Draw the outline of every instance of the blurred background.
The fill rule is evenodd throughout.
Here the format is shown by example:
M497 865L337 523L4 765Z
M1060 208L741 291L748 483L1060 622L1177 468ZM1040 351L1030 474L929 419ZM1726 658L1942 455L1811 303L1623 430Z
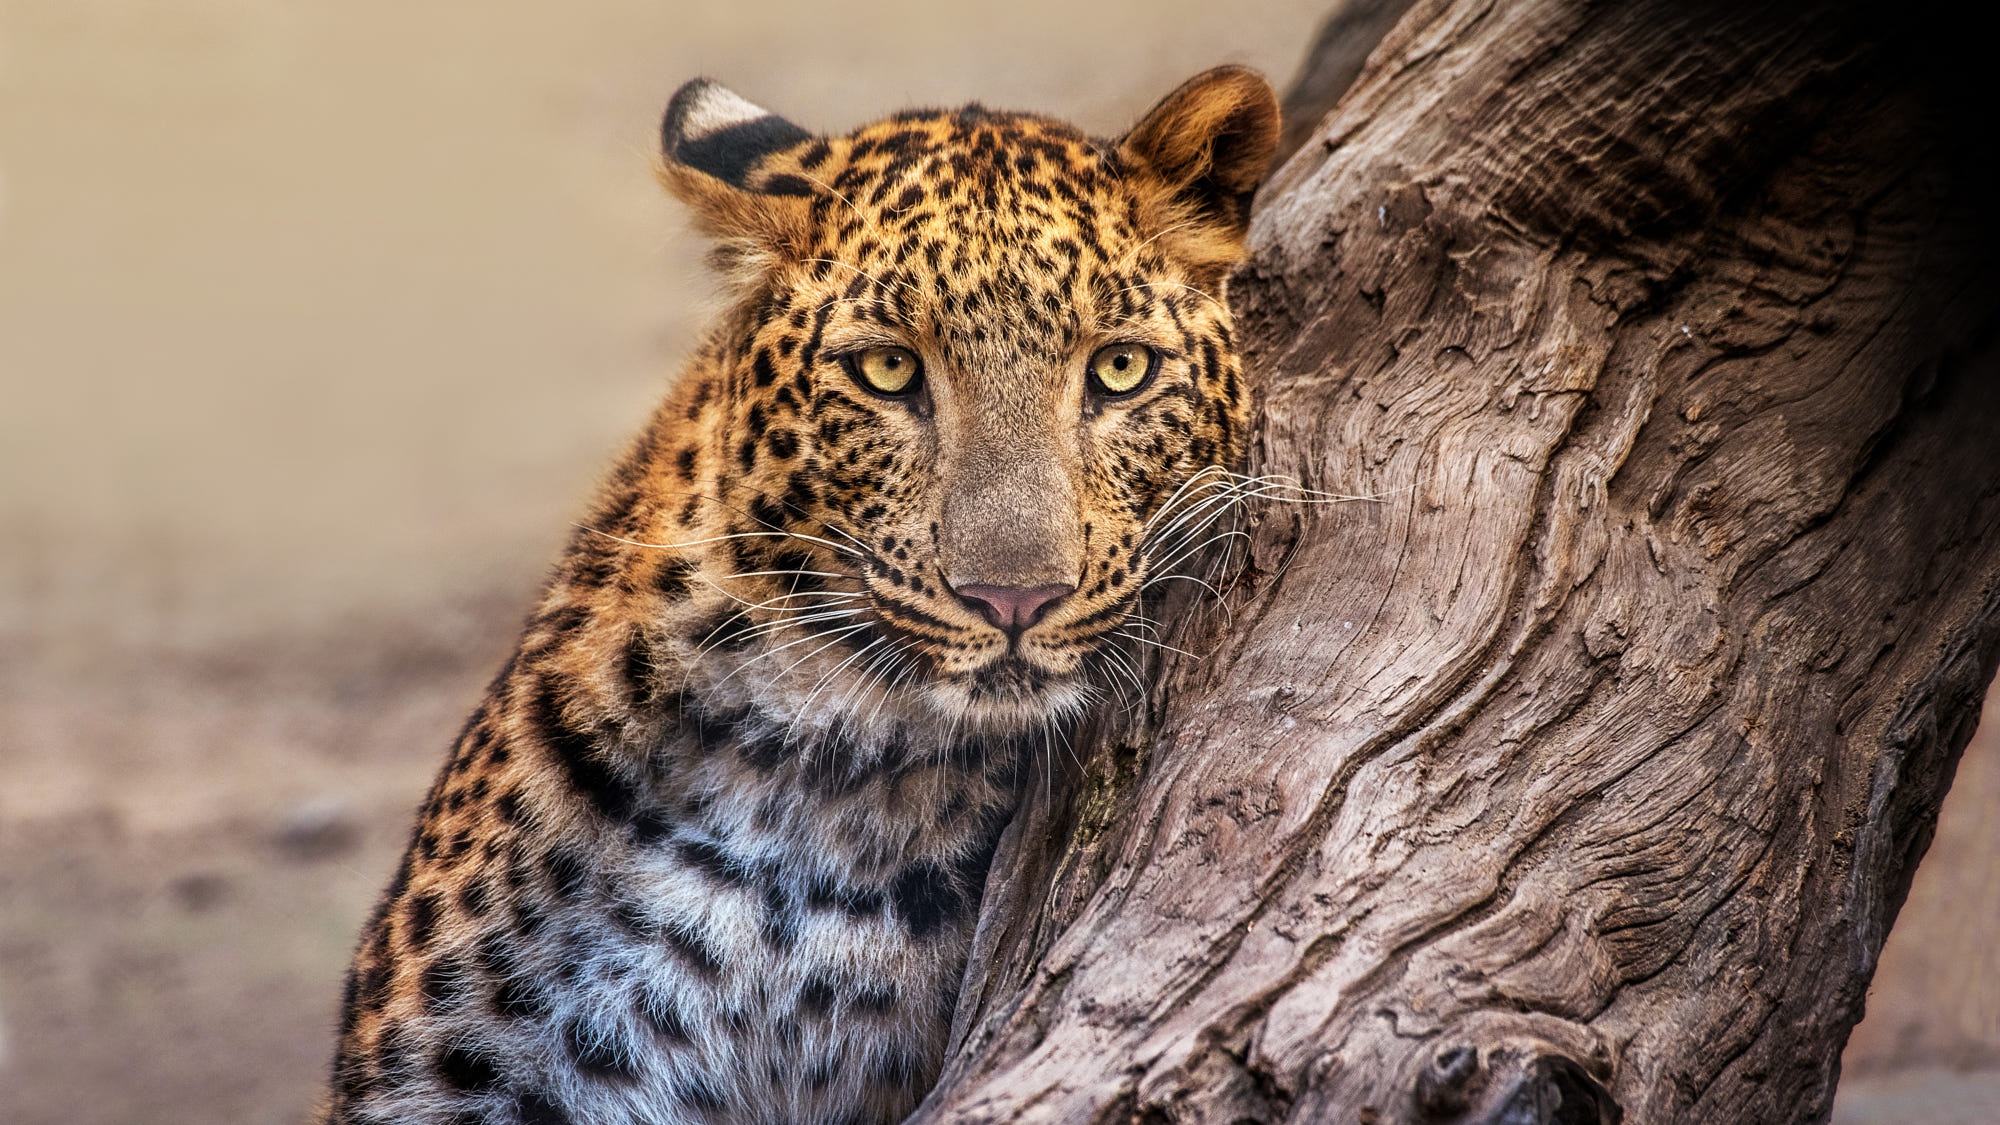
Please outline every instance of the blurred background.
M661 393L712 308L695 243L648 173L658 113L679 82L705 73L813 130L840 130L907 104L981 102L1061 114L1098 133L1115 133L1185 76L1224 60L1253 64L1283 86L1301 61L1328 0L1031 0L959 10L930 2L533 3L522 0L0 0L0 1123L298 1122L329 1057L339 979L357 925L393 865L411 814L452 733L505 653L541 575L597 474ZM2000 863L1994 860L2000 765L1995 719L1969 753L1853 1044L1836 1121L1973 1121L1965 1107L2000 1103Z

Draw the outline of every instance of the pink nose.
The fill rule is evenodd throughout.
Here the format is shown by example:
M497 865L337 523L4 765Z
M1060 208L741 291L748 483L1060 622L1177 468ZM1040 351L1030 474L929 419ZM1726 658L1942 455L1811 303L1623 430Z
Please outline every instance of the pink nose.
M1012 636L1017 636L1041 619L1049 606L1075 588L1068 585L1051 585L1028 588L987 585L967 585L955 588L956 593L979 609L988 621Z

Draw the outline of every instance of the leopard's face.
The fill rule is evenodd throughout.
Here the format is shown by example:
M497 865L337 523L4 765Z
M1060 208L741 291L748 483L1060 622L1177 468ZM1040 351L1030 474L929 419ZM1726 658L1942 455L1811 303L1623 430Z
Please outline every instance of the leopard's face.
M758 526L788 535L762 552L752 617L802 659L811 651L816 685L844 701L990 733L1014 732L1078 710L1130 671L1129 638L1154 627L1141 616L1142 593L1189 538L1161 532L1200 518L1199 476L1240 457L1250 409L1221 286L1239 247L1251 176L1190 185L1142 142L1098 143L1055 121L977 109L903 115L837 139L808 138L713 87L699 88L669 153L703 155L684 122L702 109L768 141L728 184L728 203L761 203L774 228L737 252L752 273L719 419L732 491ZM1243 133L1258 175L1268 155L1261 79L1231 71L1197 108ZM1184 105L1170 130L1193 129ZM1212 152L1202 175L1220 175Z

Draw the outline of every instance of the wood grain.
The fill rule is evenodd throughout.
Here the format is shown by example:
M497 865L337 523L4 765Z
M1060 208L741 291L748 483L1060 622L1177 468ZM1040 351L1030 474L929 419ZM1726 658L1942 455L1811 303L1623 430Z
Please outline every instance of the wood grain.
M917 1121L1816 1121L1828 1114L1844 1039L2000 652L2000 396L1982 218L1933 91L1841 13L1632 3L1435 1L1412 9L1315 137L1267 186L1235 302L1267 403L1255 468L1372 501L1262 507L1226 607L1168 606L1182 627L1146 707L1086 734L1075 775L1037 798L1005 840L959 1016L957 1056Z

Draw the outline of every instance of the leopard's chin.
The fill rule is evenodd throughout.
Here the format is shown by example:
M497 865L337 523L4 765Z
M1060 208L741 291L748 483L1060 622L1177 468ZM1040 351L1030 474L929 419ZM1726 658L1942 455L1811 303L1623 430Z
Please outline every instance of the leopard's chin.
M1067 722L1082 714L1100 694L1080 675L1051 672L1037 667L1019 655L1010 653L994 660L968 675L934 682L927 691L929 705L941 717L969 731L996 736L1020 734Z

